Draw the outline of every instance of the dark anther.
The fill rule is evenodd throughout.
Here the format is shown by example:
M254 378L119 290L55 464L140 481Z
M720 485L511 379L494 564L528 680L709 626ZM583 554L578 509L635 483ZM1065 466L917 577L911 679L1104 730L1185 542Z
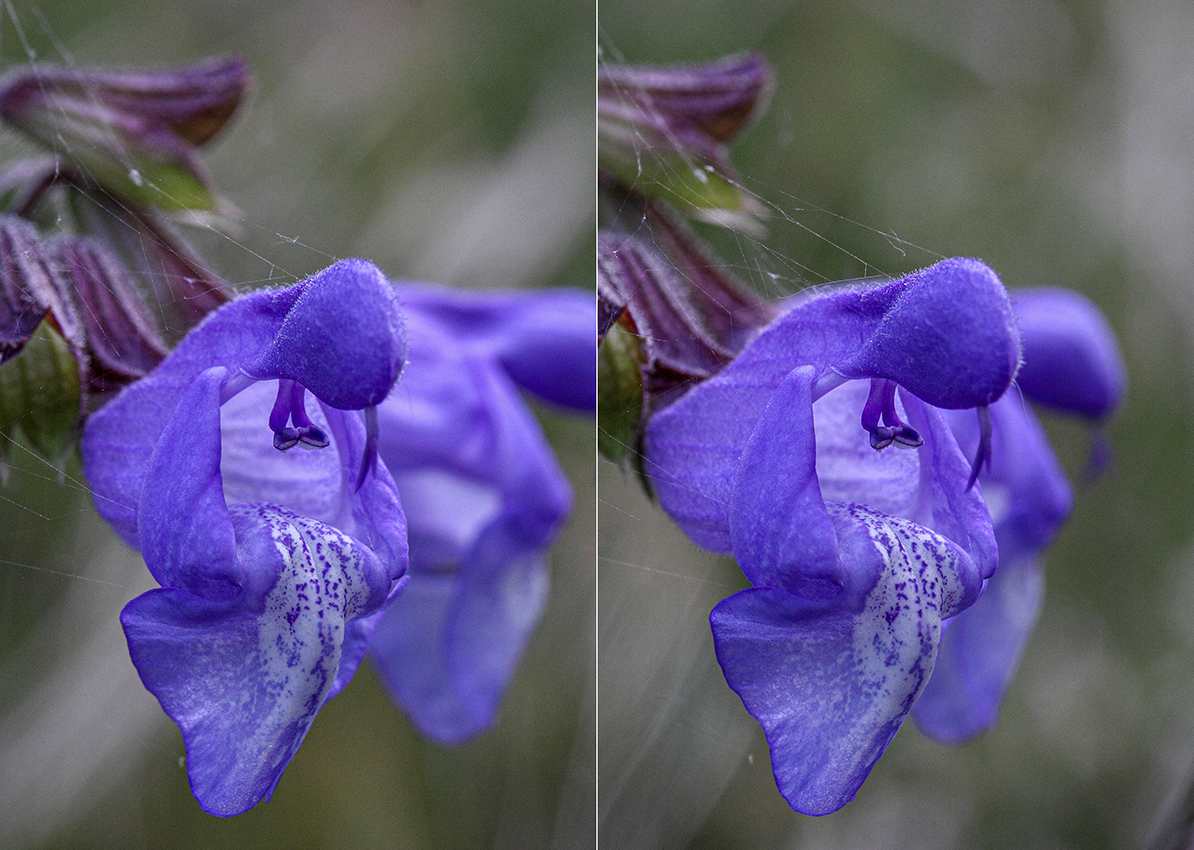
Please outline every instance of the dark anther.
M274 433L274 447L282 452L297 446L310 449L326 448L331 442L324 431L312 423L305 410L305 388L294 380L279 380L278 394L270 415L269 424Z
M892 381L884 379L872 379L870 391L862 413L862 425L870 434L870 445L876 450L882 450L893 444L902 448L916 448L923 445L923 440L915 429L901 421L895 408L895 396L896 384ZM880 419L884 424L880 425Z

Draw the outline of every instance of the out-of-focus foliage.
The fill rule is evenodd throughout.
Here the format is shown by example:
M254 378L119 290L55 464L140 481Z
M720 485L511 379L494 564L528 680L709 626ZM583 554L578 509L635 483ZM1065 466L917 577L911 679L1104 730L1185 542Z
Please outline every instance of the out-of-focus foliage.
M244 54L257 80L253 95L203 160L214 182L237 207L231 229L189 228L186 234L212 267L241 288L293 282L343 256L366 256L392 276L473 288L564 285L589 289L594 276L592 6L516 0L484 6L451 0L417 3L311 0L257 3L41 0L0 8L0 54L7 65L39 59L81 66L164 66L232 53ZM551 556L551 597L493 730L461 748L445 749L423 741L384 694L367 664L345 692L327 705L270 802L228 822L202 814L187 788L181 738L137 679L116 617L126 601L153 585L143 564L94 515L76 463L61 476L14 445L0 505L0 847L435 847L580 847L594 835L592 422L545 412L543 423L576 493L575 513ZM0 135L0 157L10 161L33 148L8 131Z
M691 62L754 48L765 54L777 77L769 110L731 150L736 169L770 209L761 239L702 229L734 272L772 298L830 280L907 272L949 255L977 256L997 270L1007 287L1054 285L1079 289L1101 306L1118 334L1131 373L1127 403L1108 429L1116 461L1093 485L1081 479L1090 443L1081 428L1045 416L1047 429L1078 489L1075 515L1045 559L1047 591L1044 612L995 730L958 749L935 745L912 728L903 729L854 802L837 814L814 820L791 812L773 785L765 740L719 674L706 617L713 603L746 584L732 562L699 553L613 464L602 464L599 570L600 824L605 848L765 848L1142 847L1194 769L1194 465L1189 335L1194 326L1194 215L1188 202L1194 182L1194 90L1178 83L1194 74L1194 62L1177 34L1194 25L1194 15L1176 4L1076 2L760 2L745 8L727 0L649 5L611 0L599 8L602 56L637 63Z

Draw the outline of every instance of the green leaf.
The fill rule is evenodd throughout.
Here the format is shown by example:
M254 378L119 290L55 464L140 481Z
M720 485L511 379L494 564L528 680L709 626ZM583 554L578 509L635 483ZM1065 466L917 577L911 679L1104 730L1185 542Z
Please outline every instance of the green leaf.
M641 350L637 338L616 323L608 332L600 349L598 363L598 447L603 455L622 466L631 452L637 457L643 400L643 389L641 371Z
M80 387L78 366L65 341L47 322L43 321L17 356L0 366L0 454L4 453L18 431L22 432L34 449L55 466L60 467L78 441L80 420Z

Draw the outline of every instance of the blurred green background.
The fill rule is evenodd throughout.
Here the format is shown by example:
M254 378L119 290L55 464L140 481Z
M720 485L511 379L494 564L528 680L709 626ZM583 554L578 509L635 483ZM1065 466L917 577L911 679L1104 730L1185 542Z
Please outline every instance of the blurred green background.
M0 50L6 67L41 60L87 67L186 64L214 54L242 53L256 76L256 89L236 119L204 156L216 187L241 210L232 233L190 229L186 232L217 271L241 287L292 282L342 256L368 256L390 275L466 287L593 286L593 6L585 3L344 0L165 2L142 0L14 2L0 5ZM368 666L325 708L268 804L228 821L204 815L188 793L180 737L135 676L116 618L125 601L153 584L141 562L95 517L75 463L61 476L16 448L0 494L0 848L316 848L569 848L591 844L594 827L593 434L591 420L539 410L577 495L574 515L552 553L552 590L546 613L517 673L494 730L455 750L424 743L389 702ZM7 130L0 132L0 159L7 161L29 149Z
M1126 404L1109 429L1117 461L1093 486L1078 482L1075 514L1046 558L1047 592L1044 611L995 729L968 745L947 749L906 725L851 805L818 820L791 812L775 788L764 737L720 676L706 619L712 606L745 583L733 563L698 551L614 465L602 462L599 475L599 824L606 848L1143 848L1194 771L1194 549L1190 332L1194 327L1194 97L1194 6L1162 0L1128 3L1071 0L862 0L794 3L783 0L637 3L603 0L598 14L602 61L692 62L748 49L762 50L777 76L770 108L732 149L746 186L769 206L762 239L701 228L737 275L772 297L831 280L910 271L952 254L980 257L1011 287L1064 286L1082 291L1100 305L1119 335L1132 377ZM1090 440L1075 424L1043 416L1066 469L1078 480Z

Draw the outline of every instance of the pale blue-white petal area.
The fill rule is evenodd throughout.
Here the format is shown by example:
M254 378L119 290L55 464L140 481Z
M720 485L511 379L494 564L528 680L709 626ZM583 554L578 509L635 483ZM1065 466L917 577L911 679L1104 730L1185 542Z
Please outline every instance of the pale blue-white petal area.
M331 447L321 450L306 450L299 448L284 452L273 447L273 434L265 424L278 392L278 382L273 380L254 383L224 403L220 410L221 459L220 470L227 503L262 502L284 505L298 514L334 523L342 508L341 442L334 440ZM331 430L326 416L319 405L310 405L309 412L313 423L327 432Z
M1064 412L1099 419L1109 414L1121 402L1127 383L1127 374L1114 333L1099 309L1081 293L1055 288L1015 290L1010 294L1024 340L1024 363L1017 382L1027 398Z
M323 450L279 452L273 447L268 429L261 428L278 390L275 380L255 383L224 404L220 411L221 456L220 471L227 503L256 501L281 505L294 512L332 525L370 548L390 570L390 579L397 580L390 594L390 601L397 598L406 581L401 572L408 559L405 519L394 482L384 464L377 466L359 487L355 486L368 439L359 413L339 411L321 403L310 410L312 421L330 435L332 446ZM328 699L337 694L350 681L367 651L370 636L389 602L385 602L371 615L347 623L339 673Z
M989 504L999 550L999 566L976 603L946 624L938 668L913 712L918 725L929 736L947 743L958 743L991 727L1040 611L1045 586L1039 558L1068 517L1072 507L1072 491L1048 443L1047 436L1017 390L1013 390L991 407L992 431L992 465L979 479ZM973 416L956 412L947 416L963 447L972 447L978 443L978 428Z
M710 614L717 655L728 683L763 728L770 747L774 774L782 794L795 810L812 815L830 814L849 802L897 732L933 670L943 617L953 614L968 594L961 576L974 571L968 555L951 542L911 522L880 515L859 506L834 504L828 507L842 546L856 558L873 562L865 571L877 577L858 610L844 609L834 602L809 600L774 588L749 588L722 601Z
M867 397L869 381L850 381L828 392L813 405L816 446L816 473L824 502L861 502L877 512L912 520L962 545L979 571L979 578L967 584L977 590L979 581L991 575L997 563L997 552L988 511L978 488L966 488L971 466L942 412L901 389L897 394L896 411L923 437L923 444L915 449L892 447L875 452L859 424L859 413ZM772 433L784 434L783 442L792 442L793 436L787 429L775 428ZM956 415L978 424L975 411L966 411Z
M240 562L253 578L236 597L210 600L176 587L153 590L129 602L121 616L132 658L144 683L181 730L186 747L188 773L195 796L206 812L224 817L241 813L268 797L331 690L341 661L345 623L376 608L390 591L389 574L369 549L323 523L267 506L238 505L231 510Z
M591 292L564 289L529 292L468 292L399 281L396 286L404 308L436 323L462 347L480 359L490 359L500 364L515 383L548 402L580 411L591 411L595 408L597 319L596 300Z
M458 743L487 729L495 722L499 702L543 607L548 582L544 554L570 510L570 491L538 426L505 371L450 335L445 327L413 308L409 313L412 353L403 383L379 409L379 451L402 493L410 540L409 586L388 610L374 634L370 654L386 688L422 733L440 743Z

